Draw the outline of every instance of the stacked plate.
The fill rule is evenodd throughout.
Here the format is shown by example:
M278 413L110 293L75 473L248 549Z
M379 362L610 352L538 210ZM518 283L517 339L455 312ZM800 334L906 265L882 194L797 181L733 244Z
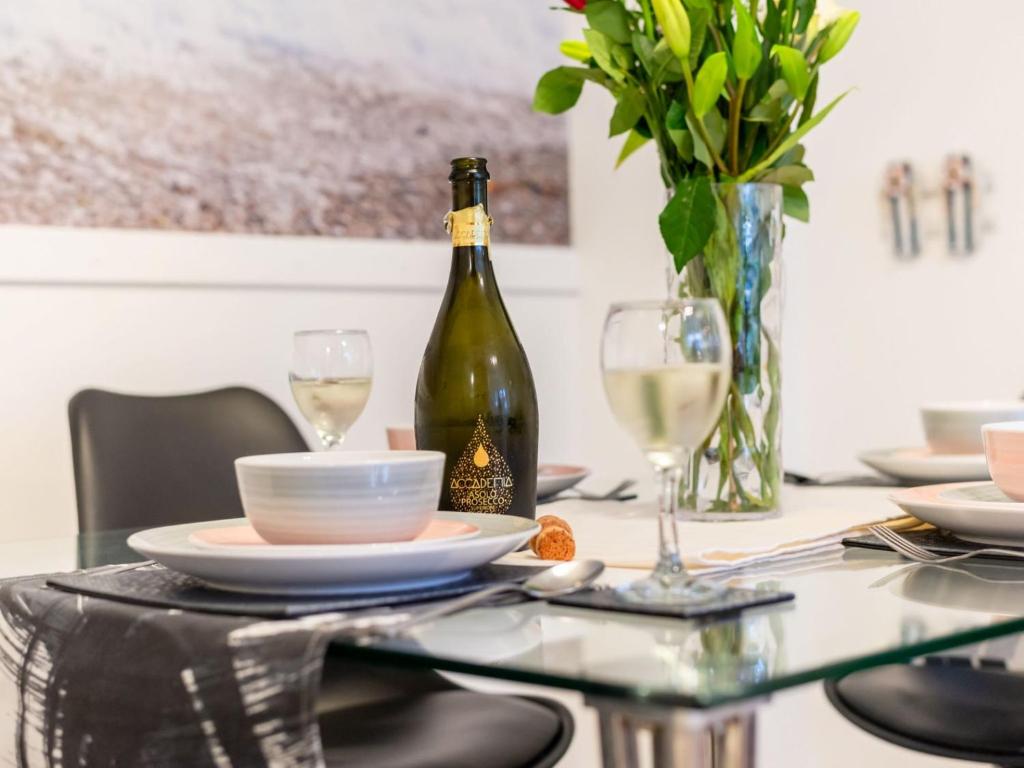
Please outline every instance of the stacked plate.
M977 401L971 402L937 403L926 405L920 409L927 446L868 451L858 457L861 462L881 473L904 482L915 483L930 483L989 480L982 438L982 426L990 423L1024 420L1024 401Z
M890 498L907 513L967 540L990 544L1021 545L1024 541L1024 422L1006 422L985 425L982 430L987 472L991 472L994 482L989 481L939 484L907 489L893 494Z
M176 571L196 577L216 588L238 592L293 595L373 593L421 588L463 578L469 572L523 546L540 528L531 520L507 516L466 513L438 512L433 516L434 523L455 523L458 534L393 543L312 545L276 545L260 540L246 518L163 527L136 533L128 539L129 546L142 555ZM223 536L233 529L238 529L233 537Z
M302 595L397 591L425 587L465 577L471 571L523 546L540 528L534 521L510 516L436 511L442 481L444 454L424 451L353 452L345 451L246 457L235 462L245 518L162 527L133 534L127 542L135 551L172 569L198 578L215 588L250 593Z

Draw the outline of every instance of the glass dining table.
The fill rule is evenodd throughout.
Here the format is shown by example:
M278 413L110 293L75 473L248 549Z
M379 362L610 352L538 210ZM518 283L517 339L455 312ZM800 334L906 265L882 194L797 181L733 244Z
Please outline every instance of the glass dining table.
M419 626L405 637L371 640L340 637L331 644L330 653L400 668L429 668L580 692L598 713L604 766L638 766L640 746L650 745L655 766L696 766L712 764L752 767L756 761L753 737L757 710L776 692L881 665L897 663L1024 631L1024 574L1019 567L975 562L954 567L910 564L893 553L850 548L726 577L732 585L786 590L796 594L793 602L753 610L715 621L689 621L557 606L542 602L523 602L475 609ZM140 560L125 544L126 530L60 538L0 543L0 578ZM636 738L643 729L653 734L649 740Z

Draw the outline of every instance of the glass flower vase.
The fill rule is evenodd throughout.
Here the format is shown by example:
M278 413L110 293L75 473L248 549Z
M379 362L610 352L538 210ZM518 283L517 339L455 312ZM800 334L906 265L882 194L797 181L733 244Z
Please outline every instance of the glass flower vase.
M704 251L678 272L670 265L670 293L685 297L715 297L721 302L730 326L733 352L733 367L729 393L716 429L694 454L690 469L680 488L682 515L688 519L719 520L750 520L776 516L782 479L781 440L781 364L780 355L782 299L782 187L774 184L723 184L714 186L717 212L715 230Z

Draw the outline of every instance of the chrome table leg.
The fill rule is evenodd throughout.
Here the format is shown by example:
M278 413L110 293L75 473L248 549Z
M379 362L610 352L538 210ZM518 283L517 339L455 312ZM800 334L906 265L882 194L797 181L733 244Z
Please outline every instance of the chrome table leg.
M629 702L589 696L585 702L598 711L603 768L635 768L639 765L638 738L639 731L649 731L651 735L652 754L650 762L655 768L756 768L755 716L757 707L764 703L764 699L710 709L684 709Z

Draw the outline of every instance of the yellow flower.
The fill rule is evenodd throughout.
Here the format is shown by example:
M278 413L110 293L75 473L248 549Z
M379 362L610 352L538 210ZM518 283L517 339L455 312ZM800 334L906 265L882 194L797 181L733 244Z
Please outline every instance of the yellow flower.
M682 62L687 63L690 51L691 33L689 19L683 6L681 0L652 0L654 10L666 41L672 51Z

